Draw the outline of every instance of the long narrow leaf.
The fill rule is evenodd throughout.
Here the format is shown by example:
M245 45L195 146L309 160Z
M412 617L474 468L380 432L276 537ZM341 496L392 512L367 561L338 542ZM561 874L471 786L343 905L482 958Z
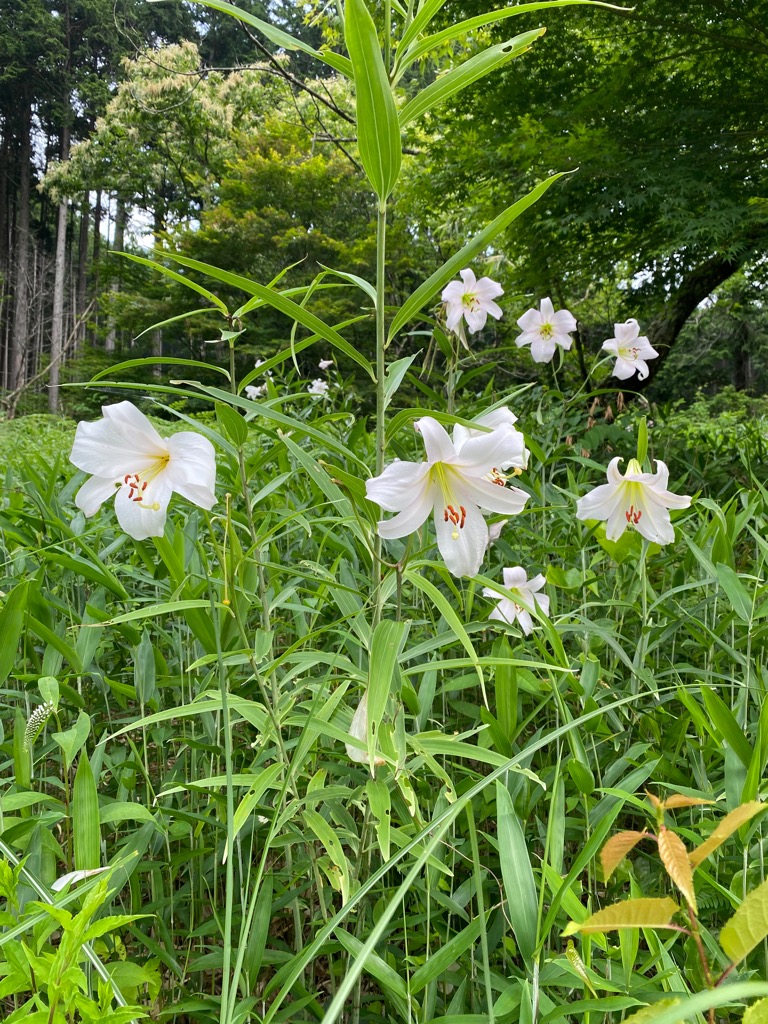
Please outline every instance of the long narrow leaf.
M346 7L345 30L346 42L353 68L355 86L358 144L361 161L373 188L381 201L385 200L396 184L401 168L401 142L397 111L380 49L376 28L364 0L347 0Z
M328 50L316 50L312 46L224 0L198 0L204 5L212 9L229 14L238 20L255 28L271 41L286 50L300 50L319 60L348 78L352 78L352 66L347 57Z
M522 34L509 41L490 47L438 78L428 86L420 91L400 112L400 125L403 127L432 108L528 50L545 32L546 28L539 28Z
M409 297L394 318L389 329L390 341L404 325L412 319L443 286L481 252L518 217L538 200L565 172L560 172L543 181L524 197L506 209L453 256Z

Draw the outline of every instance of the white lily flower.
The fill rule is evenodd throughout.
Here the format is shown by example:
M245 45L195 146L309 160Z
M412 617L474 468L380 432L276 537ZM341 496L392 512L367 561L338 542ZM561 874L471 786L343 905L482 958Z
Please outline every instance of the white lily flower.
M566 351L571 348L572 340L568 333L577 329L577 321L568 310L555 311L551 299L547 297L541 300L540 309L531 308L516 321L523 333L516 338L516 345L520 348L530 343L532 357L535 362L542 363L551 361L559 344Z
M662 545L670 543L674 540L674 530L671 524L669 509L682 509L690 506L692 497L673 494L667 490L669 471L664 462L656 460L657 473L644 473L637 459L630 459L623 477L618 468L621 458L615 457L609 464L607 470L608 483L595 488L577 501L577 518L583 520L606 520L606 539L617 542L627 528L633 528L649 541Z
M496 320L502 316L502 310L493 300L503 294L503 290L498 283L487 277L483 277L478 281L471 269L465 269L460 272L462 282L454 281L448 284L443 291L441 297L446 306L446 324L449 330L459 334L460 322L464 316L471 334L484 328L489 312Z
M404 537L418 530L433 511L439 549L449 571L456 576L470 576L478 573L490 535L480 508L505 515L514 515L521 512L528 498L527 494L518 488L506 486L506 478L500 468L508 465L523 466L525 448L521 434L508 424L459 442L453 442L443 427L433 417L423 417L414 425L424 438L427 455L427 462L397 461L386 467L381 475L366 482L367 497L387 511L399 513L391 519L379 521L378 534L385 539Z
M636 372L640 381L646 379L649 374L647 360L658 357L659 353L651 346L648 337L639 336L639 325L637 319L631 318L624 323L614 323L615 337L605 341L601 349L617 357L612 372L613 376L622 380L631 378Z
M244 390L247 398L251 400L256 400L262 396L266 390L266 385L247 385Z
M511 623L517 620L524 634L529 635L533 629L531 613L535 613L538 608L545 615L549 614L549 596L540 593L546 582L544 575L540 574L529 581L524 567L503 568L504 587L511 593L511 597L504 596L490 588L484 588L483 595L497 601L497 605L489 615L489 619L494 619Z
M488 412L484 412L470 421L478 427L468 427L458 423L454 425L452 433L454 443L459 449L469 438L481 436L499 427L506 426L512 429L517 436L519 447L510 460L499 467L504 471L514 466L517 471L514 475L518 475L527 466L530 453L524 444L524 436L514 426L518 418L506 407L501 407ZM489 428L484 430L478 428Z
M174 491L204 509L210 509L216 502L214 490L216 470L214 449L210 441L198 433L182 431L164 440L147 419L129 400L102 408L104 418L93 423L79 422L70 458L76 467L93 475L80 489L75 498L77 506L88 518L96 513L104 501L114 495L117 518L122 529L136 540L163 535L168 504Z
M366 689L353 716L350 728L350 735L367 746L368 719L367 714L367 703L368 693ZM357 763L370 764L368 750L361 749L357 746L347 743L345 746L347 754L351 760ZM379 756L374 756L374 766L379 766L385 764L385 759Z
M322 396L327 395L329 388L328 382L318 378L319 379L314 379L307 389L308 394Z
M325 370L334 365L334 361L331 359L324 359L319 361L318 365L321 370Z

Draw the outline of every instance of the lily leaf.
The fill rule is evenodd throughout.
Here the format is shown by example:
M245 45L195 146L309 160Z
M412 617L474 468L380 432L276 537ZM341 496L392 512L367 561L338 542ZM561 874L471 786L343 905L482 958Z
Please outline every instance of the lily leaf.
M389 330L390 342L402 327L419 313L435 294L476 256L480 253L503 231L527 209L535 203L565 172L560 172L543 181L521 199L506 209L456 253L409 297L394 317Z
M432 83L420 91L400 112L400 124L403 128L410 122L432 108L527 50L546 32L544 27L521 34L513 39L486 49L445 74L441 75Z
M367 176L380 201L384 201L391 192L399 176L402 159L400 133L396 106L383 60L375 25L364 0L347 0L345 15L345 37L354 73L358 143L360 157Z

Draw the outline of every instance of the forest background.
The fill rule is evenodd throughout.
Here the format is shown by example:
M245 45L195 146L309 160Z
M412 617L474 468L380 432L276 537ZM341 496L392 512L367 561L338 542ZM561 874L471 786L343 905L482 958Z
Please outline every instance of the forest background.
M228 15L193 5L101 0L66 4L28 0L2 4L0 31L0 363L6 412L94 410L82 394L57 390L57 381L82 380L120 353L202 357L215 331L204 315L141 334L149 326L185 311L185 291L110 252L164 248L267 281L291 267L285 281L298 286L312 279L318 263L369 275L375 254L372 203L359 170L349 87L300 51L285 52ZM667 4L645 0L629 12L555 11L548 36L522 61L515 61L420 121L406 148L406 182L391 213L388 290L394 304L412 291L415 267L434 268L473 228L553 170L575 170L489 252L488 267L523 311L531 297L551 295L577 315L581 372L615 322L635 316L661 355L640 387L657 401L691 401L699 390L710 397L727 385L756 397L768 388L760 267L768 236L764 152L767 41L760 10L747 2ZM245 9L315 44L334 35L333 17L320 5L254 2ZM239 353L243 359L271 355L280 336L279 322L265 313ZM479 373L488 350L512 337L513 319L487 331L476 354ZM441 72L440 52L411 68L411 91ZM533 378L528 361L511 355L502 367L510 382ZM482 11L483 3L446 4L443 23ZM484 42L503 38L501 26L481 33ZM342 319L345 303L328 301L328 312ZM465 39L468 54L479 40Z
M495 24L485 2L299 4L251 0L238 21L220 0L203 5L122 0L0 0L0 336L3 478L0 514L0 1001L9 1023L139 1020L445 1024L710 1020L740 1017L746 1001L768 992L768 910L763 814L768 753L767 321L762 294L768 230L766 131L768 4L736 0L641 0L630 10L567 3ZM382 541L381 511L407 511L372 495L424 453L417 423L444 440L437 477L490 408L508 422L485 437L513 439L523 457L487 466L493 502L529 502L513 521L492 519L480 575L447 567L445 524L466 525L444 490L432 527ZM117 407L143 426L120 439L125 451L151 428L125 396L148 412L170 446L175 431L195 431L201 489L175 503L157 535L128 530L112 507L90 508L69 457L75 426ZM503 313L462 345L446 331L441 289L465 264L501 283ZM543 365L515 345L517 317L547 296L579 318L572 350ZM618 531L574 514L621 460L642 482ZM658 353L646 379L614 380L600 345L632 316ZM375 99L388 135L356 123L370 66L381 67ZM139 471L117 474L117 499L141 500ZM481 61L493 73L439 101L441 81L466 84ZM390 144L389 180L377 179L371 154ZM664 538L644 530L662 490ZM524 46L507 60L505 39L530 30ZM765 1021L766 999L746 1009L744 1021ZM151 487L169 462L141 469ZM529 573L527 598L507 581Z

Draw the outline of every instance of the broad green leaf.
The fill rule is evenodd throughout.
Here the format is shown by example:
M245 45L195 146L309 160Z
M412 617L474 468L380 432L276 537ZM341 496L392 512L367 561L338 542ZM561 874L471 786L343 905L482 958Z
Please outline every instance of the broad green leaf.
M96 784L89 760L83 751L80 756L73 786L72 797L72 822L74 849L74 864L76 870L89 870L101 867L100 836L98 798Z
M768 1024L768 998L764 998L759 1000L747 1008L742 1019L742 1024Z
M371 777L367 782L366 790L371 812L374 817L378 843L383 859L388 860L390 853L391 807L391 798L388 786L385 782Z
M215 405L215 412L220 424L234 444L238 447L242 446L248 438L248 426L243 416L229 405L223 402L217 402Z
M581 933L606 932L626 928L664 928L671 924L672 918L679 908L672 898L645 898L625 900L605 908L592 915L582 922L571 922L562 933L565 936Z
M279 761L266 767L253 775L251 787L249 791L241 800L235 812L233 826L233 838L236 837L261 800L267 789L278 787L280 778L283 773L283 766ZM223 861L226 861L229 852L227 843L225 844Z
M481 685L484 689L484 678L478 657L464 626L454 608L442 592L433 584L421 575L417 566L413 566L410 570L406 570L405 575L412 584L429 598L438 609L447 623L454 632L468 653L479 679Z
M63 732L52 732L51 736L64 752L65 766L69 768L88 737L90 730L90 719L87 713L80 711L75 725Z
M393 339L401 328L419 313L422 308L456 275L463 269L518 217L538 200L550 187L556 181L563 176L562 172L552 176L538 185L524 197L511 205L475 236L414 292L406 301L395 316L390 326L388 338Z
M18 644L23 626L30 581L26 580L14 586L0 611L0 685L6 681L16 661Z
M271 306L292 320L298 322L315 334L324 339L359 365L375 380L375 376L371 363L337 332L314 314L282 293L244 277L221 269L205 263L175 254L167 253L166 257L182 265L198 271L262 299L266 304Z
M742 622L749 623L753 615L753 603L749 594L736 573L731 567L718 561L716 568L718 580L728 599L734 612Z
M618 865L640 841L650 834L645 831L641 832L628 830L611 837L600 852L600 859L604 874L604 879L606 883Z
M712 721L744 766L748 769L752 756L752 749L741 728L738 724L730 709L714 690L702 685L701 694Z
M415 971L410 980L410 990L412 994L416 994L424 988L429 982L437 979L463 954L476 942L485 923L479 916L457 934L446 942L435 946L433 951L424 964Z
M401 1004L400 1009L403 1019L408 1018L407 1005L408 994L405 982L397 970L371 950L366 957L364 971L377 981L388 998L397 1000ZM355 958L360 954L363 944L358 938L345 929L337 928L335 934L343 947Z
M397 182L401 165L401 143L397 109L384 65L376 28L364 0L347 0L345 7L345 40L351 60L354 75L358 145L360 158L368 178L380 201L385 201Z
M290 35L268 22L264 21L224 0L198 0L204 5L212 9L229 14L238 20L255 28L269 40L285 50L299 50L321 61L348 78L352 78L352 66L347 57L326 49L317 50L305 42Z
M749 893L734 914L725 925L720 934L720 943L726 954L733 963L740 961L753 949L768 936L768 880Z
M413 362L417 357L418 353L414 353L413 355L402 358L389 364L386 371L384 402L384 409L388 407L398 388L403 378Z
M674 831L663 826L659 829L658 838L658 847L661 860L669 876L684 896L687 902L696 913L697 909L696 896L693 881L692 868L690 864L688 852L682 840Z
M434 107L526 51L546 32L545 27L523 33L515 38L488 48L450 71L440 76L422 90L401 109L399 117L402 128Z
M367 690L368 752L368 764L373 765L375 752L378 742L378 733L392 685L393 678L401 651L407 635L408 624L384 618L376 625L371 640L369 659L369 682Z
M496 781L497 829L501 870L508 915L516 941L527 970L532 966L533 953L536 947L538 906L537 891L526 840L508 790L501 780Z
M765 808L765 804L759 801L751 801L736 808L722 819L708 838L689 853L689 861L692 867L697 867L731 835L740 827Z

